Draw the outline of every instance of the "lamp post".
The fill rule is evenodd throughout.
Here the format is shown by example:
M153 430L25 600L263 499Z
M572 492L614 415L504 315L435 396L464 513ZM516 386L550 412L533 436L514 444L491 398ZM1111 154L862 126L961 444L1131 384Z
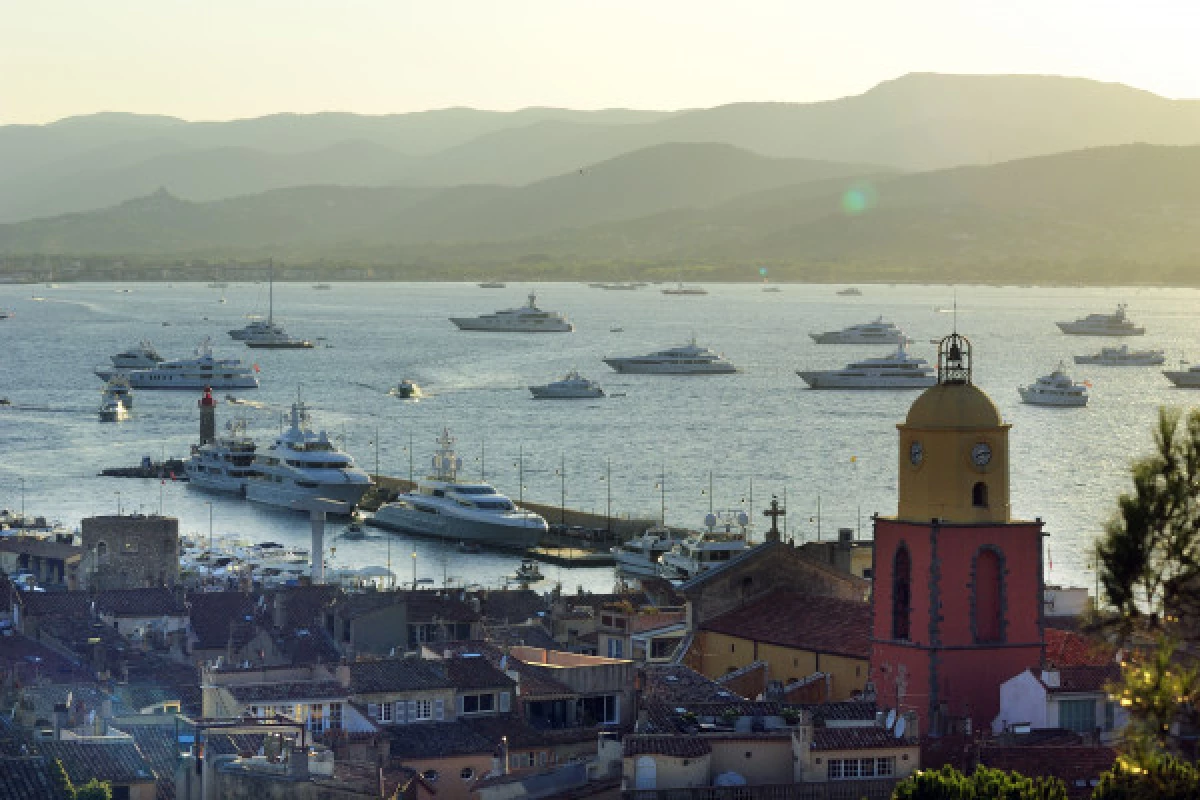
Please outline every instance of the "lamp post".
M115 494L117 501L117 516L121 516L122 514L121 495L121 491L117 491L113 494Z
M19 480L20 484L21 500L21 512L22 520L24 520L25 510L25 484L26 480L23 476Z
M612 539L612 523L611 500L611 458L606 458L606 472L602 479L606 485L606 522L608 538Z
M560 524L565 526L565 453L560 454L560 468L558 471L560 478Z
M659 481L655 488L660 488L660 525L665 526L665 463L661 469L661 476Z
M417 588L417 552L413 551L411 555L412 559L413 575L413 581L412 583L414 593Z

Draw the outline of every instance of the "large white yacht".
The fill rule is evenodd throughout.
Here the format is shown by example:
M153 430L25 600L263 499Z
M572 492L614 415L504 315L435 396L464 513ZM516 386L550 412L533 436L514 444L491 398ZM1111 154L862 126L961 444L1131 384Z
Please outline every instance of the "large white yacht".
M684 296L691 295L707 295L708 291L702 287L694 286L687 286L680 281L676 287L669 287L661 290L662 293L668 295L680 295Z
M374 514L371 524L384 528L460 542L477 542L498 548L523 550L537 546L548 528L546 521L535 513L521 509L489 484L460 482L457 475L463 464L453 449L455 440L445 428L437 441L439 448L433 458L433 473L417 483L417 488L381 506Z
M452 322L461 330L471 331L536 333L541 332L570 332L574 330L573 324L560 312L543 311L536 306L536 293L530 292L526 306L504 310L471 318L451 318Z
M893 322L885 321L881 315L871 322L849 326L843 330L808 334L817 344L901 344L909 341L904 333Z
M905 344L901 344L894 352L886 356L854 362L839 370L798 370L797 374L813 389L919 389L931 387L937 382L935 371L924 359L908 354Z
M217 359L213 357L210 339L204 339L196 349L196 358L162 361L152 367L141 369L121 370L127 377L131 387L137 389L246 389L257 388L259 384L254 370L237 359ZM106 380L119 370L96 369L96 375Z
M708 530L701 533L694 533L683 541L675 545L659 558L658 575L673 581L686 581L706 570L722 565L753 547L748 540L749 517L743 512L727 512L719 516L709 514L706 520Z
M1041 377L1034 383L1028 386L1023 386L1018 389L1022 402L1029 404L1062 407L1079 407L1086 406L1088 399L1086 384L1075 383L1066 373L1062 363L1049 375Z
M1074 356L1074 363L1085 365L1116 366L1156 366L1165 363L1165 352L1160 349L1155 350L1131 351L1126 344L1118 347L1104 347L1099 353L1079 356Z
M1181 370L1164 370L1164 374L1176 387L1183 388L1200 388L1200 364L1194 365L1187 369L1182 368L1183 364L1181 362Z
M561 379L545 385L530 386L529 390L535 398L547 399L562 398L600 398L605 396L604 390L596 382L581 376L578 371L572 370Z
M636 576L653 576L658 574L658 561L661 556L692 535L690 531L683 529L674 529L664 526L655 526L617 546L610 548L616 563L616 569L622 574Z
M603 362L619 373L660 374L718 374L735 373L739 370L721 355L707 348L698 346L694 337L686 345L667 349L644 356L603 358Z
M1138 326L1126 316L1126 304L1118 304L1115 312L1111 314L1094 313L1080 319L1070 322L1055 322L1064 334L1082 335L1113 336L1143 335L1145 331L1144 327Z
M244 419L227 423L225 432L216 436L212 441L192 448L191 457L185 465L189 488L245 495L247 483L261 473L255 464L256 444L246 433Z
M135 369L143 369L153 367L164 360L164 359L149 340L142 340L137 346L130 348L110 357L113 367L120 371L127 371Z
M266 451L257 453L255 464L259 474L252 476L246 485L246 496L249 500L293 509L305 500L318 498L338 504L329 509L332 513L350 514L370 485L372 480L367 473L356 466L353 457L338 449L325 431L315 431L311 428L307 406L298 401L292 405L290 425Z

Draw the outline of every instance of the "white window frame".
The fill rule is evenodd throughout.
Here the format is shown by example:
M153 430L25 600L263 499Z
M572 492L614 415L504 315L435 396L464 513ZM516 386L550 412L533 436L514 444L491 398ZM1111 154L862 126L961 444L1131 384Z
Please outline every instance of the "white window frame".
M414 701L415 709L415 713L411 721L425 721L433 719L433 702L428 699L419 699Z
M391 702L387 702L379 704L379 716L378 718L381 723L391 724L394 722L393 705Z

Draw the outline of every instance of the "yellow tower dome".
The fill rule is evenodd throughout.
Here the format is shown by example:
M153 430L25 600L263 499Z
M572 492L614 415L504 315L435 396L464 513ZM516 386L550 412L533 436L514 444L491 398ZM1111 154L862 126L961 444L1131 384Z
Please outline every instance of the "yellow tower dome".
M911 406L905 422L899 425L898 518L924 522L934 518L955 523L993 523L1010 521L1008 426L989 397L971 382L971 344L966 338L953 333L938 344L938 383L921 394Z

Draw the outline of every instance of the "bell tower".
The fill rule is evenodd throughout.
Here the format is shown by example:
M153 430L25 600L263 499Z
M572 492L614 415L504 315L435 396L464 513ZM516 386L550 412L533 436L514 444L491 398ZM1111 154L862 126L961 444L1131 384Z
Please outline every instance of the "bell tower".
M991 724L999 708L999 684L1043 659L1042 523L1011 519L1009 474L1009 428L989 397L973 383L973 349L969 339L954 332L940 341L938 352L938 383L921 394L911 406L904 422L897 425L899 436L897 513L893 517L876 516L875 531L871 675L880 705L918 713L922 730L937 733Z

